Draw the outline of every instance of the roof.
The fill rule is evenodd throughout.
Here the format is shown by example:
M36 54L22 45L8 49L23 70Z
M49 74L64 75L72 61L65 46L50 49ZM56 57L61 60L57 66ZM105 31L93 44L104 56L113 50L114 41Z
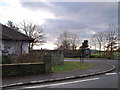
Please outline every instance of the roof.
M1 23L2 27L2 40L15 40L26 41L33 42L34 40L34 39L24 34L17 31L6 26L2 24Z

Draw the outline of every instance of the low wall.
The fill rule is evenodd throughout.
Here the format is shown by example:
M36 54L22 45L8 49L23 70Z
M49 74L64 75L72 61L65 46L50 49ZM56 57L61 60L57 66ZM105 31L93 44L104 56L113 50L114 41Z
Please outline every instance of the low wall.
M24 63L20 64L8 64L2 65L2 77L15 76L29 75L34 74L38 74L45 73L45 67L44 63L40 62L42 63L26 63L22 64Z
M64 58L63 51L61 50L32 50L31 49L30 54L35 55L41 59L38 59L42 61L43 60L43 56L46 55L46 54L51 56L52 65L63 65L64 63Z
M11 64L4 64L0 66L0 69L2 66L2 77L15 76L22 76L27 75L38 74L47 73L51 73L52 71L51 67L52 69L51 56L51 55L46 54L45 56L44 54L43 60L44 62L30 63L25 63Z
M63 51L59 51L55 50L51 52L52 65L63 65L64 63L64 58Z

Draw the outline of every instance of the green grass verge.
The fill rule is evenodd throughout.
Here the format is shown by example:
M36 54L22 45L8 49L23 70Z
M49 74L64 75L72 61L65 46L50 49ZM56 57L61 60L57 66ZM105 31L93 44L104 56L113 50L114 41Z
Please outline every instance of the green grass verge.
M77 58L71 58L73 57L69 58L66 58L66 57L63 59L81 59L79 57Z
M106 58L84 58L84 60L109 60ZM74 60L80 60L80 58L65 58L63 59Z
M74 70L81 69L85 69L92 68L94 65L91 63L86 63L78 62L70 61L66 61L65 63L64 61L64 65L60 65L54 66L52 68L52 72L64 72Z
M98 52L96 53L92 53L90 54L96 56L103 55L104 55L105 52L99 52L101 53ZM120 52L113 52L113 55L120 55Z

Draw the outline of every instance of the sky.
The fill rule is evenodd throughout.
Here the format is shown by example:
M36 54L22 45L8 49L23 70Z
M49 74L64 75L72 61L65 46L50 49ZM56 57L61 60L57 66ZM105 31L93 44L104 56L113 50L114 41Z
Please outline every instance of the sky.
M84 2L80 0L70 0L72 1L65 0L67 1L62 0L59 2L54 0L47 2L49 1L43 0L0 0L0 23L5 24L6 24L9 19L15 23L23 22L21 21L25 20L29 20L39 25L43 25L45 27L44 32L46 35L46 40L47 42L43 45L34 47L34 49L42 49L40 48L47 49L53 49L57 47L54 44L59 36L61 34L65 31L71 32L77 34L80 38L81 42L84 40L90 40L90 37L97 32L107 30L107 26L110 24L117 24L118 22L118 5L117 1L113 0L110 1L112 2L108 2L111 0L104 0L104 2L101 1L103 0L96 1L98 0L91 0L91 2L88 0L84 0Z

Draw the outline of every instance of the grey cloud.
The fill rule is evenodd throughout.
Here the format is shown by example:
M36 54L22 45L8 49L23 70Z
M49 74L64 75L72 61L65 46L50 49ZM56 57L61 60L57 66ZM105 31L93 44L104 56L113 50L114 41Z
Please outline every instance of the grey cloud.
M118 16L118 7L117 3L113 2L102 2L104 3L96 2L52 2L48 3L38 2L24 2L22 3L21 3L24 8L27 8L33 10L37 10L42 9L47 11L50 12L54 13L54 16L55 14L57 18L55 19L46 19L46 23L45 23L47 30L46 28L45 33L47 33L49 38L49 40L51 40L58 37L58 35L64 31L71 31L76 33L79 34L80 37L84 39L85 38L90 38L91 34L92 35L89 30L97 32L99 31L103 31L107 28L103 26L104 27L100 26L104 24L106 25L111 23L113 24L117 24Z
M68 19L73 21L77 21L78 23L78 20L82 22L83 23L96 23L94 24L101 22L108 23L109 21L109 23L114 21L115 24L115 21L113 20L117 19L117 3L109 2L110 3L106 2L107 3L103 2L104 3L96 2L88 2L90 3L82 2L49 2L49 4L47 4L43 2L21 2L22 6L30 9L34 9L38 10L41 9L46 9L48 11L53 12L56 16L57 17L61 18L62 19Z
M49 6L42 2L21 2L21 5L26 8L33 9L45 8L49 8Z

